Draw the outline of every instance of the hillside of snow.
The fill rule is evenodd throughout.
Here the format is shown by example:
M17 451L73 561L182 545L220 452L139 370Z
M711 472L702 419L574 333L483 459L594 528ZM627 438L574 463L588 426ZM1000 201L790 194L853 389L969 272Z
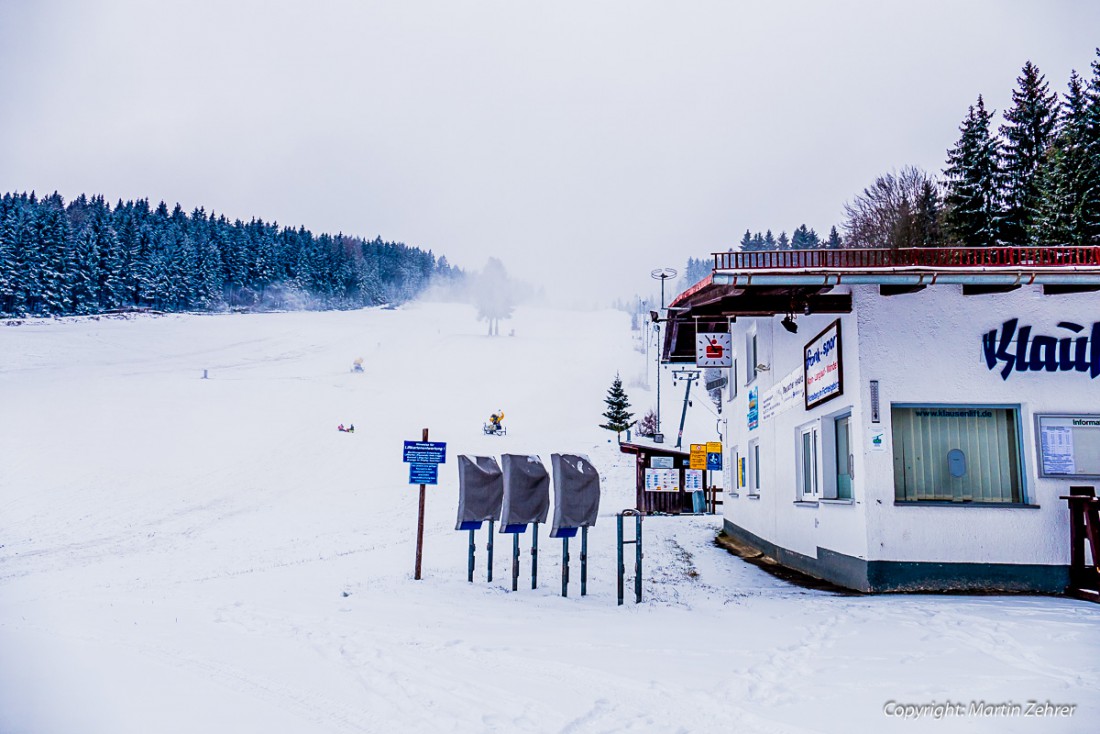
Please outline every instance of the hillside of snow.
M647 370L623 313L522 309L491 339L466 305L416 304L396 310L35 320L0 328L0 730L5 734L465 732L651 732L1088 731L1100 714L1100 606L1062 598L1015 596L846 596L789 585L713 545L722 519L710 516L645 518L644 603L616 606L615 512L634 505L634 457L619 453L613 434L599 428L607 389L618 371L639 415L654 401L639 379ZM590 533L588 595L580 598L579 542L574 544L569 598L561 597L561 543L541 527L538 589L530 585L530 533L523 535L519 591L511 592L511 536L497 535L493 582L485 582L485 530L479 531L475 583L466 582L468 534L455 531L458 454L538 454L548 467L552 452L586 453L602 475L600 520ZM1076 703L1074 716L902 720L883 713L888 701L916 704L949 701ZM403 440L420 440L423 427L449 448L438 486L428 488L422 581L412 580L418 498L401 455ZM684 389L665 382L662 393L664 432L674 441ZM684 441L716 440L713 418L693 407ZM506 412L507 437L484 436L480 426L498 408ZM364 373L349 369L362 356Z

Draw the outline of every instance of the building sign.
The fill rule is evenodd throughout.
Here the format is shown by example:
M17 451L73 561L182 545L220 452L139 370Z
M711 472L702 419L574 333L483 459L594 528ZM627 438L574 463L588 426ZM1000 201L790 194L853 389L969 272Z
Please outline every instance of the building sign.
M753 430L758 427L759 419L758 394L758 388L754 387L749 390L748 397L748 409L747 416L748 430Z
M674 460L672 456L653 456L650 460L650 467L657 469L672 469L674 466Z
M706 444L690 444L690 454L689 467L692 469L707 469L707 448Z
M993 371L1003 362L999 375L1006 381L1012 372L1073 372L1088 373L1091 380L1100 375L1100 322L1093 323L1087 336L1083 325L1066 321L1058 322L1056 335L1032 335L1032 326L1019 326L1018 319L1012 318L1002 324L999 335L996 329L986 332L982 338L983 353L988 369Z
M762 420L768 420L803 402L805 373L804 369L796 368L779 382L765 392L761 400L760 411Z
M804 388L805 406L807 410L843 394L843 376L841 356L841 343L840 320L838 319L807 344L804 350Z
M697 333L696 344L696 366L701 367L732 367L732 350L731 333L704 333Z
M677 492L680 490L679 481L679 470L673 469L655 469L647 468L645 471L645 490L657 492Z
M1100 415L1037 415L1040 462L1040 477L1100 477Z

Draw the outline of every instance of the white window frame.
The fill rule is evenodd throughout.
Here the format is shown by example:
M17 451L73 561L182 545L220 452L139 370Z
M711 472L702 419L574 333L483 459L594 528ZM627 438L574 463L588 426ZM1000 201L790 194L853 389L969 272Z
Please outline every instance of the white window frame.
M797 435L797 447L796 451L798 484L797 488L798 500L805 502L815 502L819 500L821 495L820 481L821 473L820 424L816 421L799 428ZM807 457L807 447L809 451Z
M757 328L754 326L746 332L746 386L751 385L757 378L759 373L757 369L759 362L759 342Z

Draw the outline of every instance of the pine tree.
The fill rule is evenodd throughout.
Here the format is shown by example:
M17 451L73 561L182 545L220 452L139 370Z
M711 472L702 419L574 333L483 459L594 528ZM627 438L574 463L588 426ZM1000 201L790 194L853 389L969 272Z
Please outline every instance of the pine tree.
M1055 138L1040 169L1038 210L1032 224L1032 237L1043 245L1088 245L1100 242L1100 119L1093 121L1089 118L1100 118L1100 70L1095 63L1096 77L1088 90L1076 71L1072 73L1064 100Z
M955 147L948 152L948 166L945 172L947 190L945 220L952 235L965 247L987 247L998 245L1003 216L1000 196L1003 175L999 163L1000 158L999 141L990 134L990 123L993 113L986 111L983 98L979 95L977 105L969 108L967 117L960 128L961 136Z
M1057 118L1057 93L1051 93L1044 77L1029 60L1023 68L1021 77L1016 78L1020 87L1012 93L1013 107L1004 114L1007 124L1001 126L1000 131L1005 140L1003 156L1005 216L1002 228L1002 239L1009 245L1023 245L1028 243L1028 235L1039 204L1039 179L1037 172L1051 142Z
M832 226L827 240L824 246L828 249L841 249L843 246L843 241L835 226Z
M792 244L785 231L782 230L772 249L783 251L792 249Z
M621 442L621 432L630 428L634 423L631 419L634 415L627 410L630 406L628 398L622 387L621 379L617 373L605 399L607 410L603 415L607 420L607 424L601 424L600 427L617 433L617 437Z
M747 228L740 242L740 250L743 252L750 251L755 249L752 236L749 230Z

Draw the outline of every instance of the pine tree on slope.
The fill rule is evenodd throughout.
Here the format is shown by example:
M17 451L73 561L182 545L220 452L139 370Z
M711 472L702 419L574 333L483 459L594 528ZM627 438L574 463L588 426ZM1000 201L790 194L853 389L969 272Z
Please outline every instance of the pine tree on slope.
M621 442L621 432L630 428L634 424L631 419L634 415L627 410L630 406L628 398L622 387L621 378L617 373L605 399L608 409L603 415L607 420L607 424L601 424L600 427L617 433L617 437Z

